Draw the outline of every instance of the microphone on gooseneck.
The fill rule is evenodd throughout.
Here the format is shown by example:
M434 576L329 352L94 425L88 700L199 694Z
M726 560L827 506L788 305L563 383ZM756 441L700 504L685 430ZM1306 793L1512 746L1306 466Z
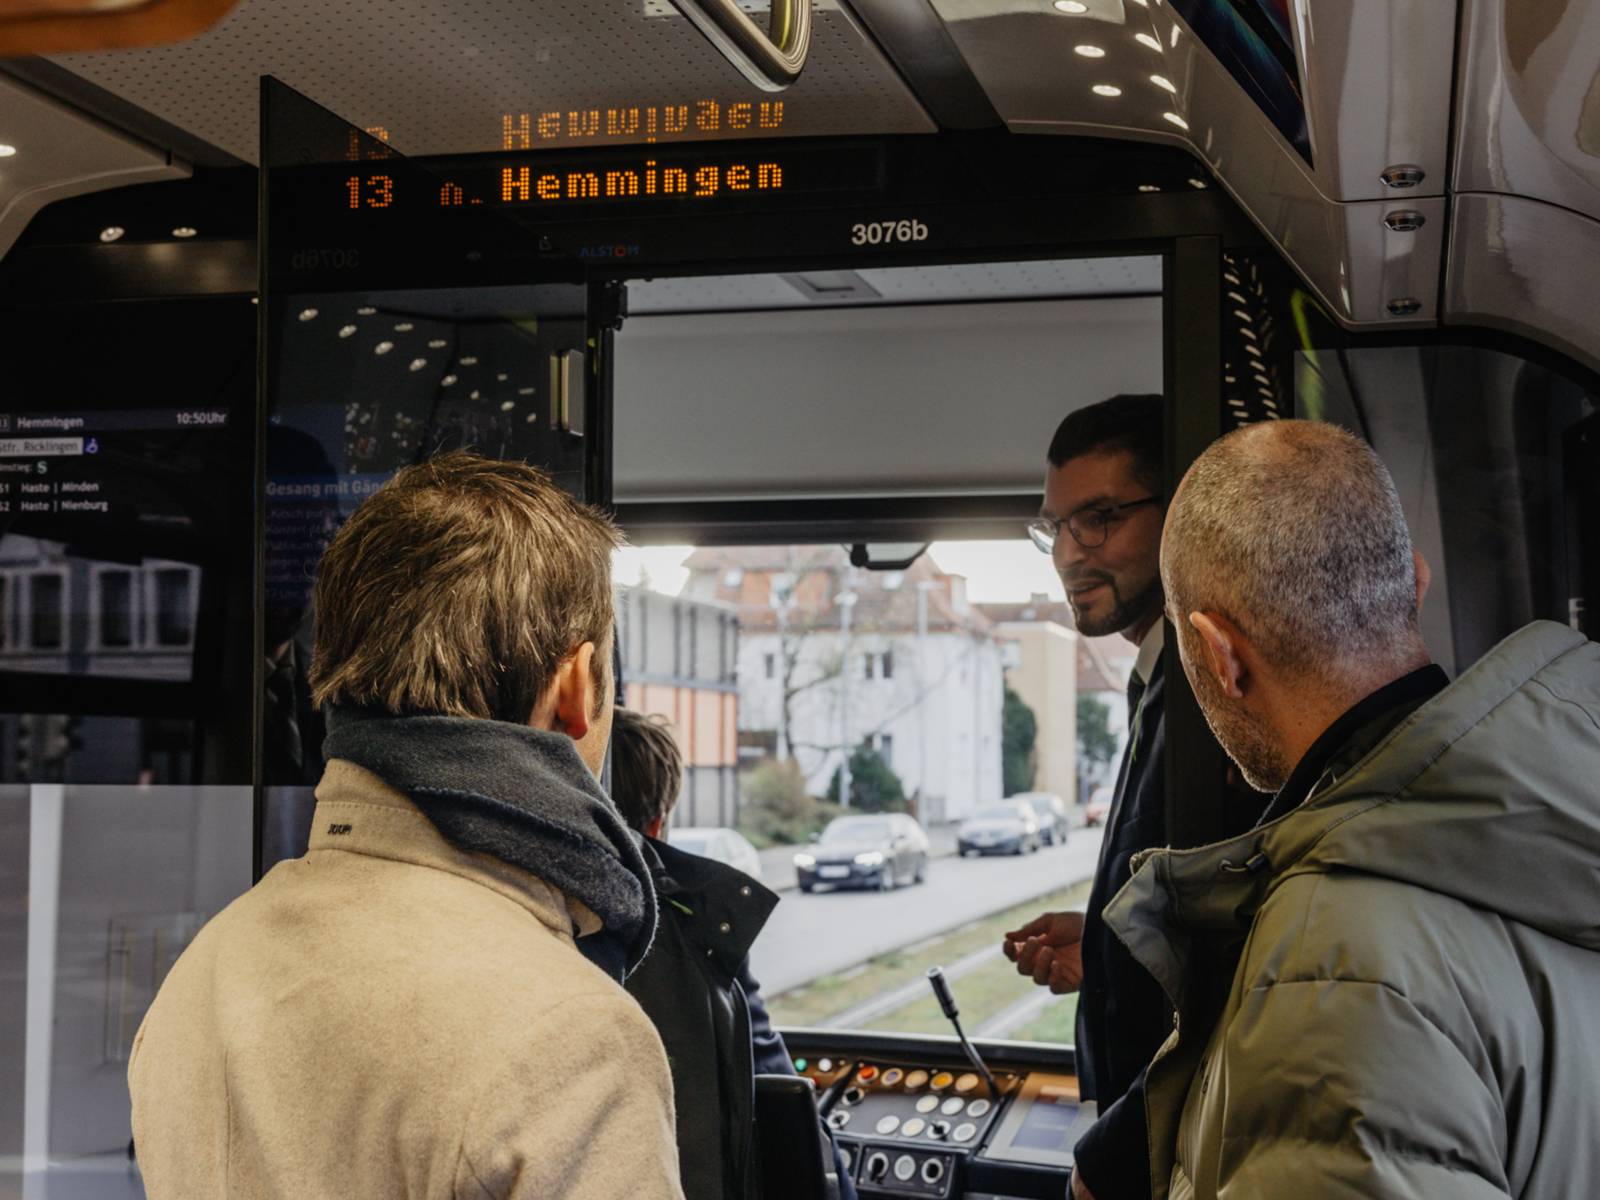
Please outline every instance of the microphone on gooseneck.
M966 1056L987 1084L991 1098L997 1100L999 1096L997 1085L989 1069L981 1056L965 1035L959 1021L959 1010L941 967L935 966L928 969L927 977L946 1018L951 1021Z

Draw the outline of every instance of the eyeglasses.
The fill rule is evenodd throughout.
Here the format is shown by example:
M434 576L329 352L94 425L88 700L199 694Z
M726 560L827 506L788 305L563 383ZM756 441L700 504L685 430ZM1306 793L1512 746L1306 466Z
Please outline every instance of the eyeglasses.
M1097 548L1106 542L1111 527L1124 511L1164 500L1161 495L1153 495L1113 506L1082 508L1063 519L1038 518L1028 523L1027 530L1034 544L1043 553L1052 554L1061 528L1065 526L1075 541L1084 548Z

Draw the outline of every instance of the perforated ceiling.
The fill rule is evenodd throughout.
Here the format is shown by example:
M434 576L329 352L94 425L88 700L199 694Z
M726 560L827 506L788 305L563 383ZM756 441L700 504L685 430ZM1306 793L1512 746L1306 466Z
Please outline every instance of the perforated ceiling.
M933 125L893 69L845 12L823 5L816 13L810 57L800 81L778 97L754 91L681 16L639 0L401 0L243 0L213 31L173 47L60 57L58 63L153 114L247 161L257 160L258 78L270 73L356 125L386 128L392 145L410 156L503 150L508 127L519 147L525 113L533 146L645 141L649 108L656 107L658 140L857 133L931 132ZM730 128L729 103L768 101L767 125ZM667 133L666 108L688 105L689 119L681 132ZM716 102L717 123L711 124L703 100ZM540 114L559 114L541 126Z

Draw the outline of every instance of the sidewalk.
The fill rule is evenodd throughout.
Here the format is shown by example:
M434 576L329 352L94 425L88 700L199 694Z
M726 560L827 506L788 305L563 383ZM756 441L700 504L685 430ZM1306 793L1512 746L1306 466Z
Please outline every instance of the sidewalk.
M762 882L774 891L781 892L794 889L797 883L792 857L807 848L806 844L787 846L776 846L759 852ZM931 858L951 856L956 853L957 823L927 828Z

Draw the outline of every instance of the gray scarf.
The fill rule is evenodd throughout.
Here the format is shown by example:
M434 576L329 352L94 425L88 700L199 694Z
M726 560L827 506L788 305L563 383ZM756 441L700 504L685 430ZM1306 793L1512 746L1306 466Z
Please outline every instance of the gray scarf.
M648 871L635 838L578 754L573 740L564 735L498 721L436 716L397 717L380 711L335 707L328 710L324 757L350 760L406 794L449 842L526 870L591 909L603 923L602 931L576 941L583 954L618 981L633 971L649 949L657 920L656 900Z

